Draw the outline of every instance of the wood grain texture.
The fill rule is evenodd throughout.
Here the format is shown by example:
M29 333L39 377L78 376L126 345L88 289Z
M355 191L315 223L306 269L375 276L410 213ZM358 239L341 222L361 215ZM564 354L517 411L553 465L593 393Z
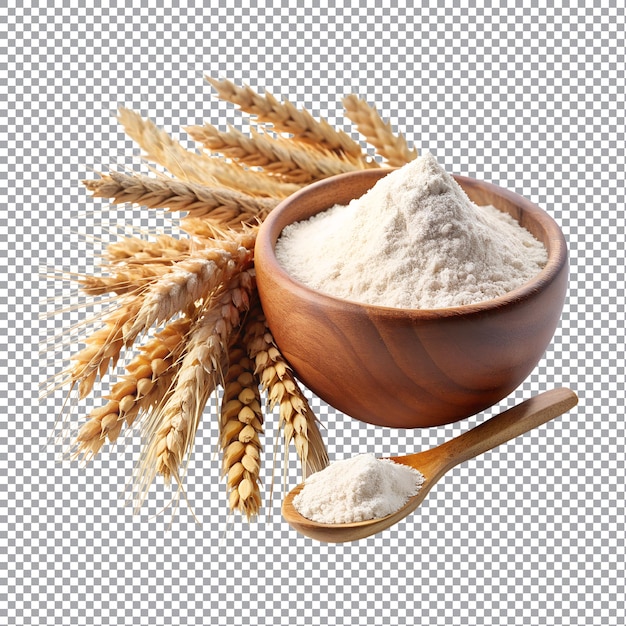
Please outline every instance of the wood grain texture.
M302 534L324 542L345 542L357 540L380 532L404 519L418 507L440 478L453 467L479 455L523 434L561 415L575 406L578 401L576 394L568 388L556 388L535 396L489 419L473 429L437 447L407 456L392 458L394 462L409 466L419 471L424 477L424 481L416 495L410 498L401 509L383 518L352 523L334 524L322 524L303 517L294 507L293 498L304 488L302 483L287 495L282 506L283 517L292 527Z
M283 201L268 217L258 233L255 254L257 280L263 307L277 344L303 383L330 405L352 417L373 424L403 428L428 427L458 421L487 408L508 395L529 375L544 353L559 322L567 288L568 264L566 244L560 228L547 213L521 196L491 184L459 176L454 177L476 204L490 204L510 214L548 247L548 265L531 281L498 299L467 306L428 310L405 310L359 304L316 292L289 276L274 257L274 246L284 226L307 218L335 204L345 204L364 193L389 171L382 169L340 175L306 187Z

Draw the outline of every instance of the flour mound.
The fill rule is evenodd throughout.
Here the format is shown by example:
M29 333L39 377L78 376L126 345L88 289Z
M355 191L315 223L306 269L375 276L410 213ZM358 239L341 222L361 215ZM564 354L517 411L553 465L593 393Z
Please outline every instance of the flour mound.
M294 507L303 516L314 521L331 524L355 522L384 517L400 509L412 495L417 494L424 479L421 473L407 466L388 460L377 459L373 454L363 454L351 458L334 462L323 470L312 475L306 480L303 488L293 500Z
M427 153L384 177L364 195L347 205L337 205L309 219L285 227L276 245L276 257L290 275L315 290L352 301L395 308L432 309L470 304L500 296L523 284L537 274L548 262L545 247L508 215L492 207L475 206L456 182L438 163L432 154Z

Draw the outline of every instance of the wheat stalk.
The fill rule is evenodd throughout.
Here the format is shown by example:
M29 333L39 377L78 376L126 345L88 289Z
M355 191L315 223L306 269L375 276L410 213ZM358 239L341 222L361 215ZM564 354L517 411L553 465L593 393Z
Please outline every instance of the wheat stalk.
M119 119L129 137L136 141L145 153L145 158L158 164L166 169L175 177L184 181L206 185L222 185L237 190L246 189L249 194L277 198L283 198L297 191L301 186L277 181L265 175L222 160L191 152L185 149L151 121L143 118L137 113L128 109L120 108Z
M394 135L390 123L385 123L378 114L377 110L352 93L343 100L347 117L356 125L359 132L364 135L366 141L374 147L379 155L383 157L389 166L400 167L417 157L417 151L408 148L405 138L401 135Z
M255 364L255 373L259 378L263 390L267 391L270 411L278 405L280 424L283 430L286 455L289 444L293 441L302 466L303 477L327 467L328 458L324 443L318 428L317 419L310 407L291 369L277 347L266 322L260 303L256 302L250 311L245 326L244 341L250 358Z
M182 489L181 468L192 447L205 405L221 380L221 369L233 330L239 326L241 315L249 306L249 295L253 287L253 270L243 270L222 288L221 292L206 305L187 336L186 348L170 394L143 423L144 444L138 468L137 479L140 506L150 486L157 474L161 474L168 484L173 478Z
M294 140L308 143L326 150L330 150L345 155L355 161L361 161L371 167L359 145L349 135L342 131L334 128L324 119L317 120L305 109L299 109L286 99L281 103L267 91L262 95L258 94L248 86L244 85L240 87L227 80L219 80L209 77L205 77L215 89L219 98L239 106L241 111L254 115L259 122L271 124L278 133L285 132L291 134Z
M190 318L179 318L166 326L141 348L139 354L126 365L127 374L113 386L105 404L92 411L78 433L75 439L73 457L87 462L96 456L108 438L110 443L116 441L124 424L132 426L142 411L146 411L157 404L166 393L177 370L177 361L185 346L185 337L190 327Z
M165 178L158 178L135 174L131 175L113 171L107 174L100 174L101 178L93 180L84 180L83 183L95 198L112 198L112 202L118 204L127 202L142 205L148 208L163 208L172 211L185 211L188 217L218 217L218 221L224 221L229 225L241 223L251 224L258 219L263 220L276 205L278 200L254 196L234 190ZM226 220L221 216L225 214L229 217Z
M260 402L259 382L254 373L254 366L247 355L245 349L239 341L233 341L228 349L228 369L223 383L224 387L220 416L220 446L222 450L222 467L229 492L229 506L232 511L239 510L249 520L256 516L261 505L260 484L260 454L261 448L260 435L263 431L263 419Z

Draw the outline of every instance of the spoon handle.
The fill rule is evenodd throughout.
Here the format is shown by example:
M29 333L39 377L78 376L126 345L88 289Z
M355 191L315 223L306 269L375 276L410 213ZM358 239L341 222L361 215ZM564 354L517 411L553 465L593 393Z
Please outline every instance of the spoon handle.
M566 388L557 388L537 395L513 407L486 421L469 431L443 444L436 449L444 465L441 470L446 471L460 463L475 457L525 433L551 420L564 413L576 405L578 401L576 394L571 390Z

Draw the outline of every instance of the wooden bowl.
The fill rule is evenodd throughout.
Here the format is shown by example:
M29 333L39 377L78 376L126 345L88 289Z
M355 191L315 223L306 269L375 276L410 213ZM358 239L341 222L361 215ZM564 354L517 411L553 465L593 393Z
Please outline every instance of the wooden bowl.
M567 288L568 266L566 242L556 222L542 209L517 194L488 183L461 176L454 177L472 201L480 205L490 204L509 214L547 246L548 264L531 281L497 299L470 305L439 309L407 310L360 304L320 293L292 278L279 264L273 250L284 226L306 219L338 203L345 205L371 188L390 169L372 169L333 177L306 187L281 202L260 227L255 250L255 264L259 293L270 329L280 349L300 380L324 401L353 418L376 425L404 428L429 427L462 420L504 399L532 372L550 342L560 318Z

